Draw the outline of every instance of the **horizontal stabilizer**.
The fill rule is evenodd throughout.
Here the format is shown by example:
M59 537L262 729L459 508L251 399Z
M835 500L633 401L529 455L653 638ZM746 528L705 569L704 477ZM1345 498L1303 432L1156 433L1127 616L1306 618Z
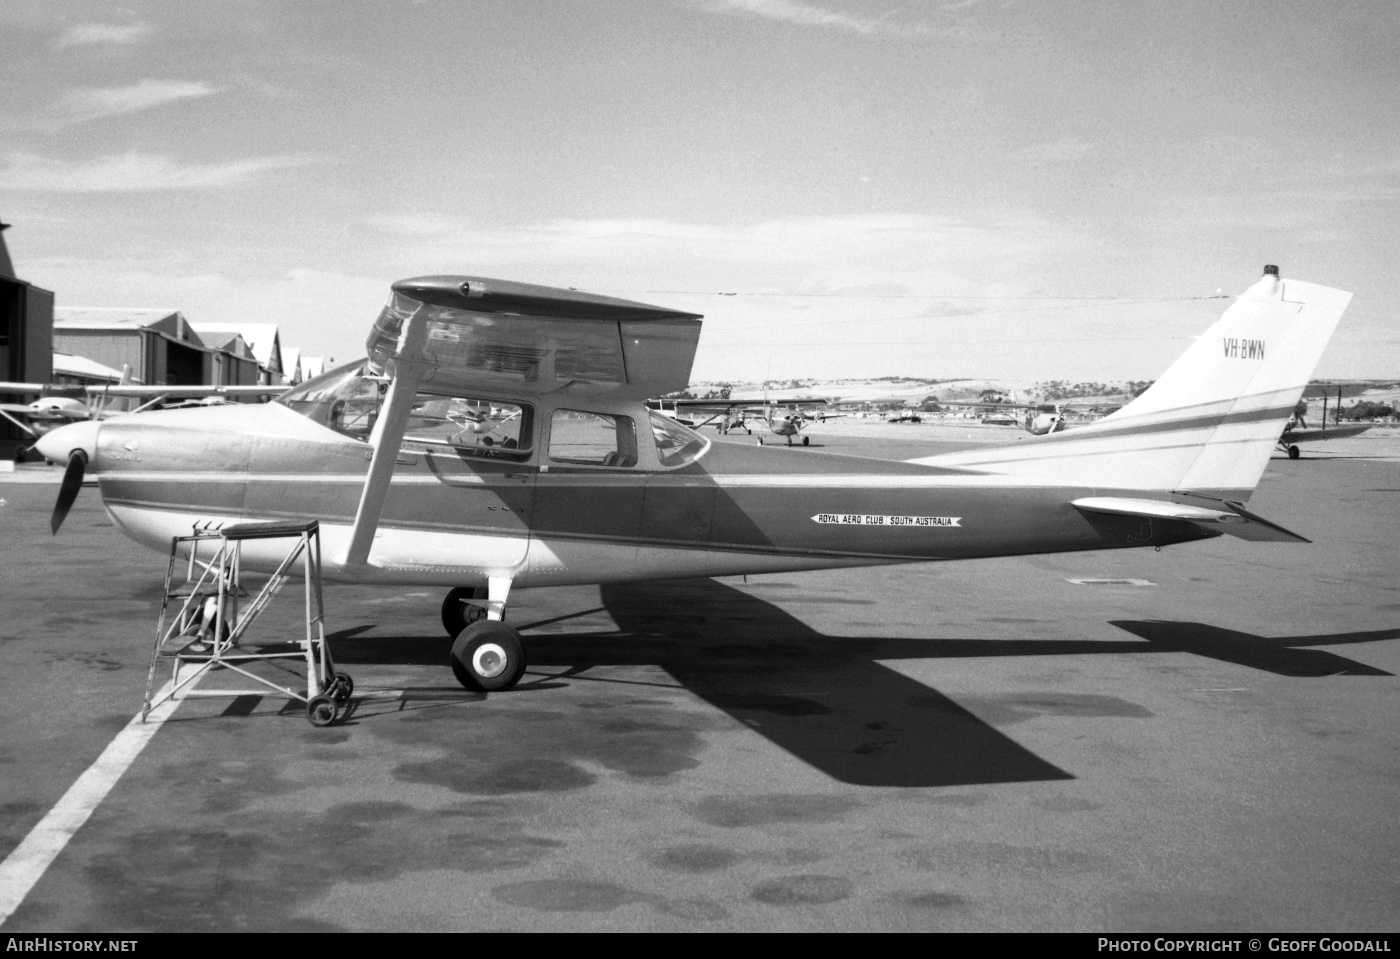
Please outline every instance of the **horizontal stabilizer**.
M1228 534L1251 541L1312 542L1247 510L1238 503L1219 501L1224 510L1158 500L1115 497L1090 497L1073 500L1071 504L1083 512L1185 521L1194 523L1209 531Z

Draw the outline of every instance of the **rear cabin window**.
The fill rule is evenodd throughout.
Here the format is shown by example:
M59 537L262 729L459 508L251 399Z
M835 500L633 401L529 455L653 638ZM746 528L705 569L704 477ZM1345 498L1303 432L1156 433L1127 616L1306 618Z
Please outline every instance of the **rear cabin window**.
M415 397L404 436L405 441L414 441L438 447L450 447L461 453L492 458L527 459L531 448L531 407L499 400L472 397L444 396L419 392Z
M634 423L630 417L564 409L557 409L552 416L549 445L549 457L556 462L611 467L631 467L637 464L637 444Z

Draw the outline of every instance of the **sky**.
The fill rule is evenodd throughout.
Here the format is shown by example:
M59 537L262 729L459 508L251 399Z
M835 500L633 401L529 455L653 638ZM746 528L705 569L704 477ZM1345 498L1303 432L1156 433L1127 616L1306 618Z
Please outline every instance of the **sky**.
M1400 378L1400 313L1386 298L1400 279L1400 8L1393 1L955 0L523 0L122 2L7 0L0 8L0 218L17 272L67 306L176 308L195 322L278 322L283 345L342 361L364 355L364 339L394 280L429 274L464 274L583 289L705 314L694 381L901 376L1115 381L1155 378L1226 306L1273 262L1286 276L1353 291L1355 297L1317 372L1323 378Z

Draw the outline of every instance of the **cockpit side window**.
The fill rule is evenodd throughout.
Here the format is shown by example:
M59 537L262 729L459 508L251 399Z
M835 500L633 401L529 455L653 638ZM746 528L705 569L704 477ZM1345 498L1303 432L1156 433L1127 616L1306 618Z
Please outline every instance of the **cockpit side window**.
M462 454L522 460L528 459L531 450L533 410L528 406L501 400L472 397L438 395L420 392L415 397L405 434L405 441L441 447L450 447Z
M637 465L637 450L636 433L631 417L557 408L552 416L549 445L549 457L555 462L614 467L631 467Z

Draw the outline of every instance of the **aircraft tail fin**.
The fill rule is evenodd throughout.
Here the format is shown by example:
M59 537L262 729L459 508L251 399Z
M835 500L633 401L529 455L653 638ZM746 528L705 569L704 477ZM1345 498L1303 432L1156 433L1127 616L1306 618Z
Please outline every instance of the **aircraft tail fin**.
M1280 279L1276 267L1266 267L1265 275L1236 300L1149 389L1116 412L1093 423L1008 446L963 451L915 461L1005 475L1022 475L1057 485L1199 493L1229 501L1246 500L1257 483L1352 294L1300 281Z

